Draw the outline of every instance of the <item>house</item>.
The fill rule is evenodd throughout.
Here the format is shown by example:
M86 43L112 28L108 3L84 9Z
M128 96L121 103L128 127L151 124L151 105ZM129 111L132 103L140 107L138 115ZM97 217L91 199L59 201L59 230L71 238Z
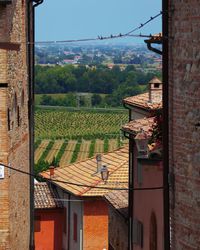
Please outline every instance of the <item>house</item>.
M34 185L34 196L35 218L35 228L34 226L35 234L34 232L35 238L35 250L62 250L62 239L64 228L65 211L64 210L63 205L59 198L58 194L53 186L44 182L41 183L37 181Z
M8 168L11 167L21 171L32 172L31 161L33 158L30 151L32 139L29 120L31 119L31 112L30 108L31 100L30 92L32 76L30 70L31 61L30 46L27 46L28 39L31 39L32 33L30 29L32 24L31 20L32 14L30 10L28 19L28 8L32 6L32 2L17 0L1 0L0 3L0 191L0 249L28 249L33 245L32 222L32 209L31 202L33 201L32 192L31 178L17 171Z
M63 200L66 213L65 218L66 230L63 234L63 249L78 250L80 249L89 250L97 249L96 250L108 249L109 245L109 207L110 205L104 196L115 189L127 189L128 185L128 147L117 149L116 151L103 154L99 158L98 165L95 157L63 167L58 167L54 169L53 175L50 170L41 173L42 176L46 178L51 178L51 183L56 189L61 199ZM106 165L109 172L109 177L107 181L102 180L99 170Z
M161 150L162 146L158 146L155 144L148 143L148 141L152 136L155 121L157 114L162 108L162 82L155 76L149 83L149 89L148 93L126 98L123 101L125 107L129 109L129 123L123 125L122 130L129 139L129 217L131 218L129 222L129 249L144 250L162 249L163 245L163 230L164 226L163 219L163 177L162 154ZM140 150L137 144L137 138L144 142ZM143 138L138 136L143 136Z
M128 97L124 99L123 100L123 105L130 110L130 117L129 121L137 119L146 117L150 115L152 116L152 112L154 111L162 108L162 82L156 77L154 77L148 84L148 92L134 96Z
M163 245L163 173L162 156L159 149L149 145L149 150L148 157L141 155L134 141L142 128L144 133L147 135L147 140L151 136L151 132L152 126L154 122L153 118L145 118L132 121L128 124L123 127L123 130L130 135L130 138L133 142L132 152L129 153L132 155L133 159L131 166L133 170L132 182L130 184L130 196L132 197L132 201L130 204L130 209L132 209L132 223L131 225L132 229L130 233L131 234L132 244L133 249L140 250L147 250L162 249Z

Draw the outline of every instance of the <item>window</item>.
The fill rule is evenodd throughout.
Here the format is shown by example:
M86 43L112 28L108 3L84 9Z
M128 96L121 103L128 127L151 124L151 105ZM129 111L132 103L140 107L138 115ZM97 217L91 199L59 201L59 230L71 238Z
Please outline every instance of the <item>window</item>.
M159 88L160 84L159 83L155 83L154 86L154 88Z
M77 215L78 214L74 213L73 220L73 238L76 243L77 241Z
M153 250L157 250L157 226L156 217L154 212L152 212L150 220L150 248L148 249Z

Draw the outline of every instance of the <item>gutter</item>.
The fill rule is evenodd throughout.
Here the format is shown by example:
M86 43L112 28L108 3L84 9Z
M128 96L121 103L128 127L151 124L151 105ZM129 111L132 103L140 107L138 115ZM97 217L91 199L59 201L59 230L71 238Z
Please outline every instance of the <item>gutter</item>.
M35 75L34 68L35 61L34 54L35 53L34 49L35 33L34 35L35 29L35 7L36 7L44 1L42 0L29 0L27 4L27 26L28 24L27 33L27 37L28 43L27 50L28 56L27 60L28 68L28 85L29 83L28 90L28 108L29 130L29 154L30 174L31 172L30 179L30 237L29 248L30 250L34 250L35 248L34 235L34 177L32 177L34 174L34 73ZM35 4L32 3L34 2Z

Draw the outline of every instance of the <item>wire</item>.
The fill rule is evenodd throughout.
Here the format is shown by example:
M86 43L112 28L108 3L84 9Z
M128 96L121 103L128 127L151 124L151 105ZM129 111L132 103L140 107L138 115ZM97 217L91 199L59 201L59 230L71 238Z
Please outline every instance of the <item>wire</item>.
M47 41L43 41L27 42L24 43L31 45L34 44L60 44L67 43L84 42L93 41L104 40L108 40L120 38L127 37L137 37L148 38L152 38L154 37L150 34L151 35L135 34L131 34L134 32L141 29L146 25L163 14L161 10L159 13L154 16L151 16L148 20L136 27L124 34L120 33L116 35L104 36L99 36L95 38L74 39L66 40L55 41L51 40ZM19 43L23 43L25 42L17 42Z
M40 178L44 180L45 181L52 183L59 183L66 184L74 186L89 188L94 189L111 190L127 191L130 190L141 191L150 190L163 190L164 188L163 186L153 187L135 188L120 188L102 187L89 185L76 183L72 182L70 182L59 180L51 180L53 179L43 177L43 176L32 174L28 172L8 166L2 163L0 163L0 165L4 166L4 167L15 171L26 175L31 176L35 178Z

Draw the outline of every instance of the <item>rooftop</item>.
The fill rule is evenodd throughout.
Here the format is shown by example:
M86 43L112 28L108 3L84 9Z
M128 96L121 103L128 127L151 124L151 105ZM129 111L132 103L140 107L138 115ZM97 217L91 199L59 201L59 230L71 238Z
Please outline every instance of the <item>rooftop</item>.
M57 193L51 186L46 183L39 183L39 182L34 184L34 205L35 209L60 208L62 207L62 203L56 199L60 198L59 197Z
M155 75L149 82L149 88L148 92L141 94L125 98L124 100L123 98L123 103L128 105L146 110L154 110L161 109L162 107L162 83Z
M93 196L103 196L112 190L102 188L128 188L128 146L116 150L102 155L102 164L107 165L109 172L109 176L108 180L105 184L101 178L100 173L96 174L95 173L97 169L96 157L95 157L63 167L59 167L55 168L54 172L54 176L51 181L63 189L77 196L82 196L86 197ZM50 178L50 174L49 170L40 174L46 178ZM56 181L71 182L69 183L61 183ZM71 184L75 182L75 185ZM90 187L84 187L88 185Z
M149 118L146 117L144 118L133 120L126 124L122 126L122 130L129 133L134 134L136 135L140 130L142 128L148 136L151 136L151 132L150 129L151 129L154 122L154 117L151 117Z

